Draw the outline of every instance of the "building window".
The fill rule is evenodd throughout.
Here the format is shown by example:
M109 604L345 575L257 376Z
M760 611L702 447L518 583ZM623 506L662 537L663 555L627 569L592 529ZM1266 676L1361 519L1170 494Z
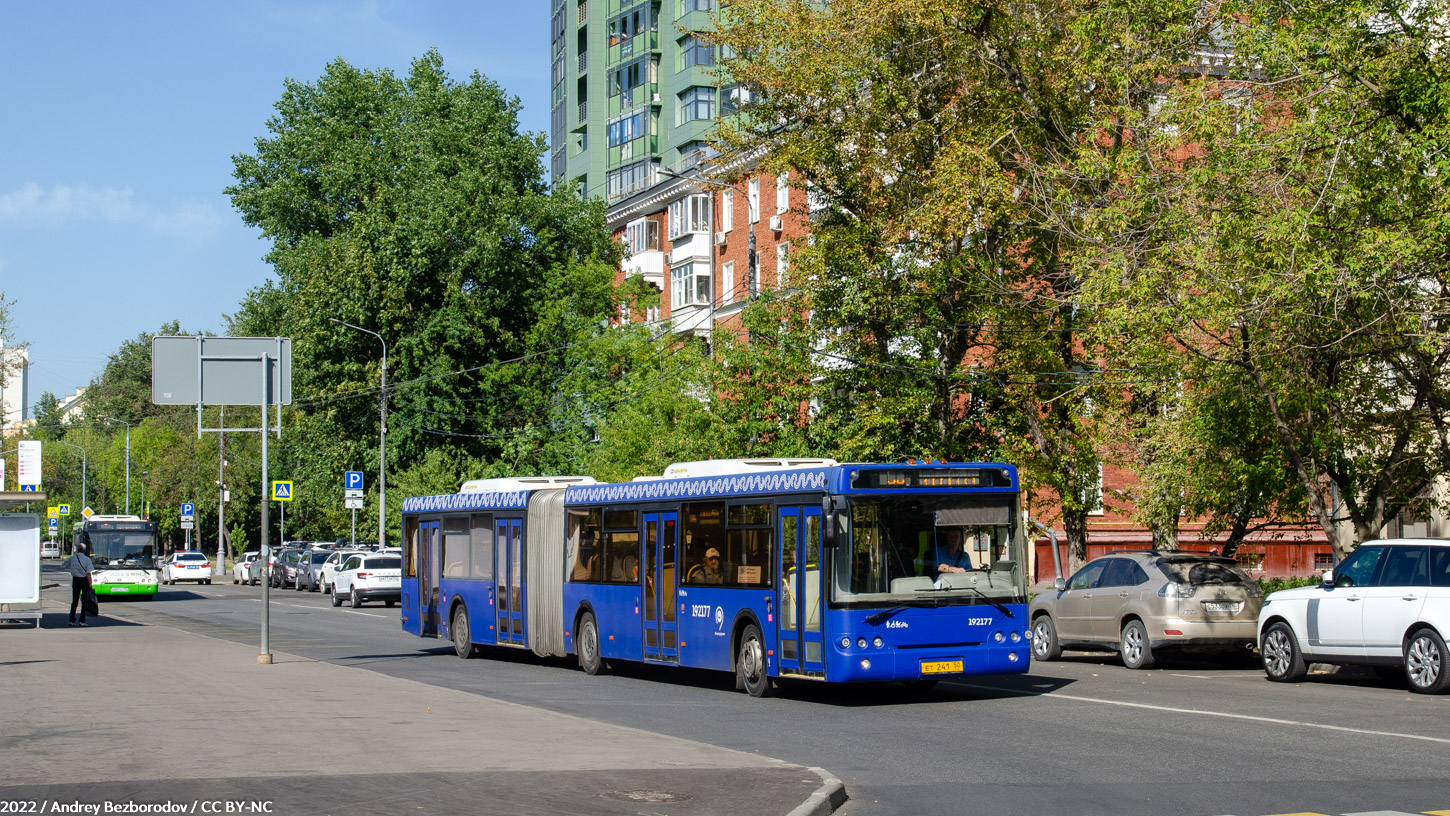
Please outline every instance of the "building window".
M1314 553L1314 560L1313 569L1318 570L1327 570L1333 568L1333 553Z
M680 41L681 57L679 70L686 70L694 66L709 67L715 65L714 48L702 41L697 37L692 35L686 37Z
M776 259L777 285L783 285L788 272L789 260L788 261L789 249L789 244L778 244L776 247Z
M721 304L727 304L733 302L734 298L734 261L729 261L722 264L721 285Z
M713 11L715 0L680 0L679 5L679 16L683 16L694 11Z
M660 249L658 222L650 219L640 219L628 224L626 231L626 241L630 255L646 251L656 251Z
M654 167L652 163L647 161L642 161L608 172L606 181L608 198L615 199L630 195L648 186L652 182L654 174Z
M709 87L691 87L678 97L680 102L677 122L682 124L694 121L713 120L716 100L716 89Z
M645 130L646 120L646 112L642 110L610 123L607 128L608 146L613 148L647 135Z
M1104 515L1105 511L1103 500L1103 468L1100 462L1097 467L1096 481L1084 491L1083 503L1089 515L1098 516Z
M749 222L753 224L759 221L759 178L752 178L748 181L747 196L748 212Z
M670 223L669 230L670 239L674 240L687 234L708 233L710 226L710 195L692 195L670 203L669 214Z
M782 173L776 177L776 211L778 214L785 213L789 210L789 196L788 173Z
M726 189L722 193L722 200L721 231L729 233L733 228L733 190Z
M689 306L708 306L711 302L709 264L692 261L673 266L671 270L671 300L672 308L677 309Z

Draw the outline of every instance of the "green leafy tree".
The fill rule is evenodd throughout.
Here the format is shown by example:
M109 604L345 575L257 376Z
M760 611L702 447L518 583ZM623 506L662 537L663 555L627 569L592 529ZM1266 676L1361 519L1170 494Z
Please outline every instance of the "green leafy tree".
M1080 292L1101 235L1089 231L1093 213L1114 201L1124 179L1152 165L1150 146L1136 127L1148 117L1163 77L1187 62L1213 22L1198 3L1156 0L1002 6L977 0L735 0L714 37L729 49L724 75L760 96L745 115L728 122L719 134L728 156L772 173L787 172L823 205L813 225L813 245L797 248L791 270L823 343L848 364L827 374L832 396L823 413L855 417L855 434L876 456L931 455L960 460L998 455L1023 463L1027 483L1054 494L1075 563L1083 560L1100 459L1093 431L1092 401L1113 398L1121 373L1103 371L1085 333L1095 318Z
M1223 416L1239 416L1261 458L1244 455L1242 479L1268 478L1265 497L1282 507L1298 508L1322 529L1341 557L1358 541L1377 536L1397 512L1425 504L1450 461L1446 411L1450 401L1446 243L1447 176L1444 157L1450 142L1450 104L1442 78L1450 73L1440 34L1445 2L1373 4L1226 4L1220 34L1237 51L1224 79L1166 86L1153 131L1165 160L1133 180L1133 189L1104 216L1133 226L1105 251L1088 286L1123 351L1163 345L1191 356L1206 388L1230 384L1221 397L1241 401ZM1277 484L1287 473L1299 494L1291 502ZM1215 411L1196 412L1212 424Z

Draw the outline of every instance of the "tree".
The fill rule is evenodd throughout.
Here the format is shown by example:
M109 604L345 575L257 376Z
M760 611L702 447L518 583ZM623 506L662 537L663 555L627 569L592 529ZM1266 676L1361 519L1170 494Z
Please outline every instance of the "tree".
M727 157L745 167L757 155L760 168L808 185L822 207L813 224L814 243L792 259L792 271L824 345L847 364L826 374L833 396L823 413L858 417L862 428L874 428L876 455L936 455L959 460L996 454L1024 463L1025 481L1055 493L1075 564L1085 557L1087 514L1094 508L1100 458L1094 444L1092 404L1114 397L1123 373L1104 371L1084 332L1096 319L1080 292L1102 230L1113 226L1092 217L1115 200L1125 179L1151 166L1154 157L1138 126L1148 119L1161 78L1185 65L1213 22L1211 11L1187 0L1054 3L1007 7L975 0L734 0L714 37L728 49L723 81L741 84L760 100L720 130Z
M596 409L575 399L605 386L597 350L606 347L618 250L604 226L603 207L545 189L542 138L518 131L519 101L476 72L465 81L452 81L432 50L415 61L405 77L333 61L315 83L288 81L254 153L233 156L235 183L226 191L246 223L262 229L278 279L253 290L230 319L231 333L293 337L295 412L272 456L299 484L291 513L310 529L338 528L348 520L335 495L343 470L371 470L378 459L378 408L383 346L377 338L333 322L332 317L374 331L387 343L387 471L419 475L418 487L451 468L501 461L522 472L577 469ZM368 502L376 515L376 479L370 479Z
M1440 33L1445 2L1365 5L1250 3L1223 7L1221 36L1236 51L1225 78L1166 87L1154 129L1165 156L1171 157L1140 177L1110 217L1131 220L1140 227L1103 254L1101 271L1089 284L1123 350L1166 345L1193 357L1206 385L1233 383L1256 445L1281 457L1280 469L1263 462L1271 484L1276 468L1291 476L1299 494L1289 505L1302 508L1343 557L1355 542L1376 537L1399 511L1429 501L1434 483L1450 464L1450 389L1446 246L1450 187L1444 157L1450 142L1450 102L1442 79L1450 72Z

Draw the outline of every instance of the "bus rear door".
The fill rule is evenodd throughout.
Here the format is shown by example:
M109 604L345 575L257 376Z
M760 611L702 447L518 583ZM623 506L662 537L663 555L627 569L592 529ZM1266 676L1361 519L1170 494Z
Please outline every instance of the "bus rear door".
M522 646L526 643L524 605L526 601L526 588L523 580L525 555L521 519L498 519L496 523L496 568L495 581L497 601L497 630L499 643Z
M644 651L645 660L678 663L677 620L675 608L677 601L677 514L673 512L644 514L644 548L646 568L642 574L645 582Z
M781 674L822 676L823 672L821 566L821 510L819 506L783 507L779 507L779 568L778 665Z
M440 534L440 522L435 520L421 522L419 526L419 557L421 561L419 571L419 615L422 637L437 637L439 632Z

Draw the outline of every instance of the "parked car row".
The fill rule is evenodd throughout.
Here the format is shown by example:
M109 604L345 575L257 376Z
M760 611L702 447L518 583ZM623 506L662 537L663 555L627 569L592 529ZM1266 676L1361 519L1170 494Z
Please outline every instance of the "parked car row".
M259 553L247 552L234 569L233 582L257 585L266 580L273 588L318 591L331 595L333 606L340 606L345 599L355 608L369 601L382 601L391 608L401 599L401 550L394 548L375 550L362 548L338 549L332 545L319 543L300 546L283 546L272 552L270 565L262 565Z
M1053 590L1034 598L1029 608L1035 660L1056 660L1064 648L1117 652L1129 669L1148 669L1165 650L1208 652L1230 657L1250 655L1254 647L1270 681L1293 682L1303 679L1312 663L1368 666L1387 678L1404 677L1412 691L1437 694L1450 688L1446 635L1450 632L1450 539L1394 539L1366 542L1334 569L1324 573L1320 585L1279 591L1265 598L1257 583L1229 558L1194 553L1159 551L1112 552L1088 562L1068 579L1056 579Z

